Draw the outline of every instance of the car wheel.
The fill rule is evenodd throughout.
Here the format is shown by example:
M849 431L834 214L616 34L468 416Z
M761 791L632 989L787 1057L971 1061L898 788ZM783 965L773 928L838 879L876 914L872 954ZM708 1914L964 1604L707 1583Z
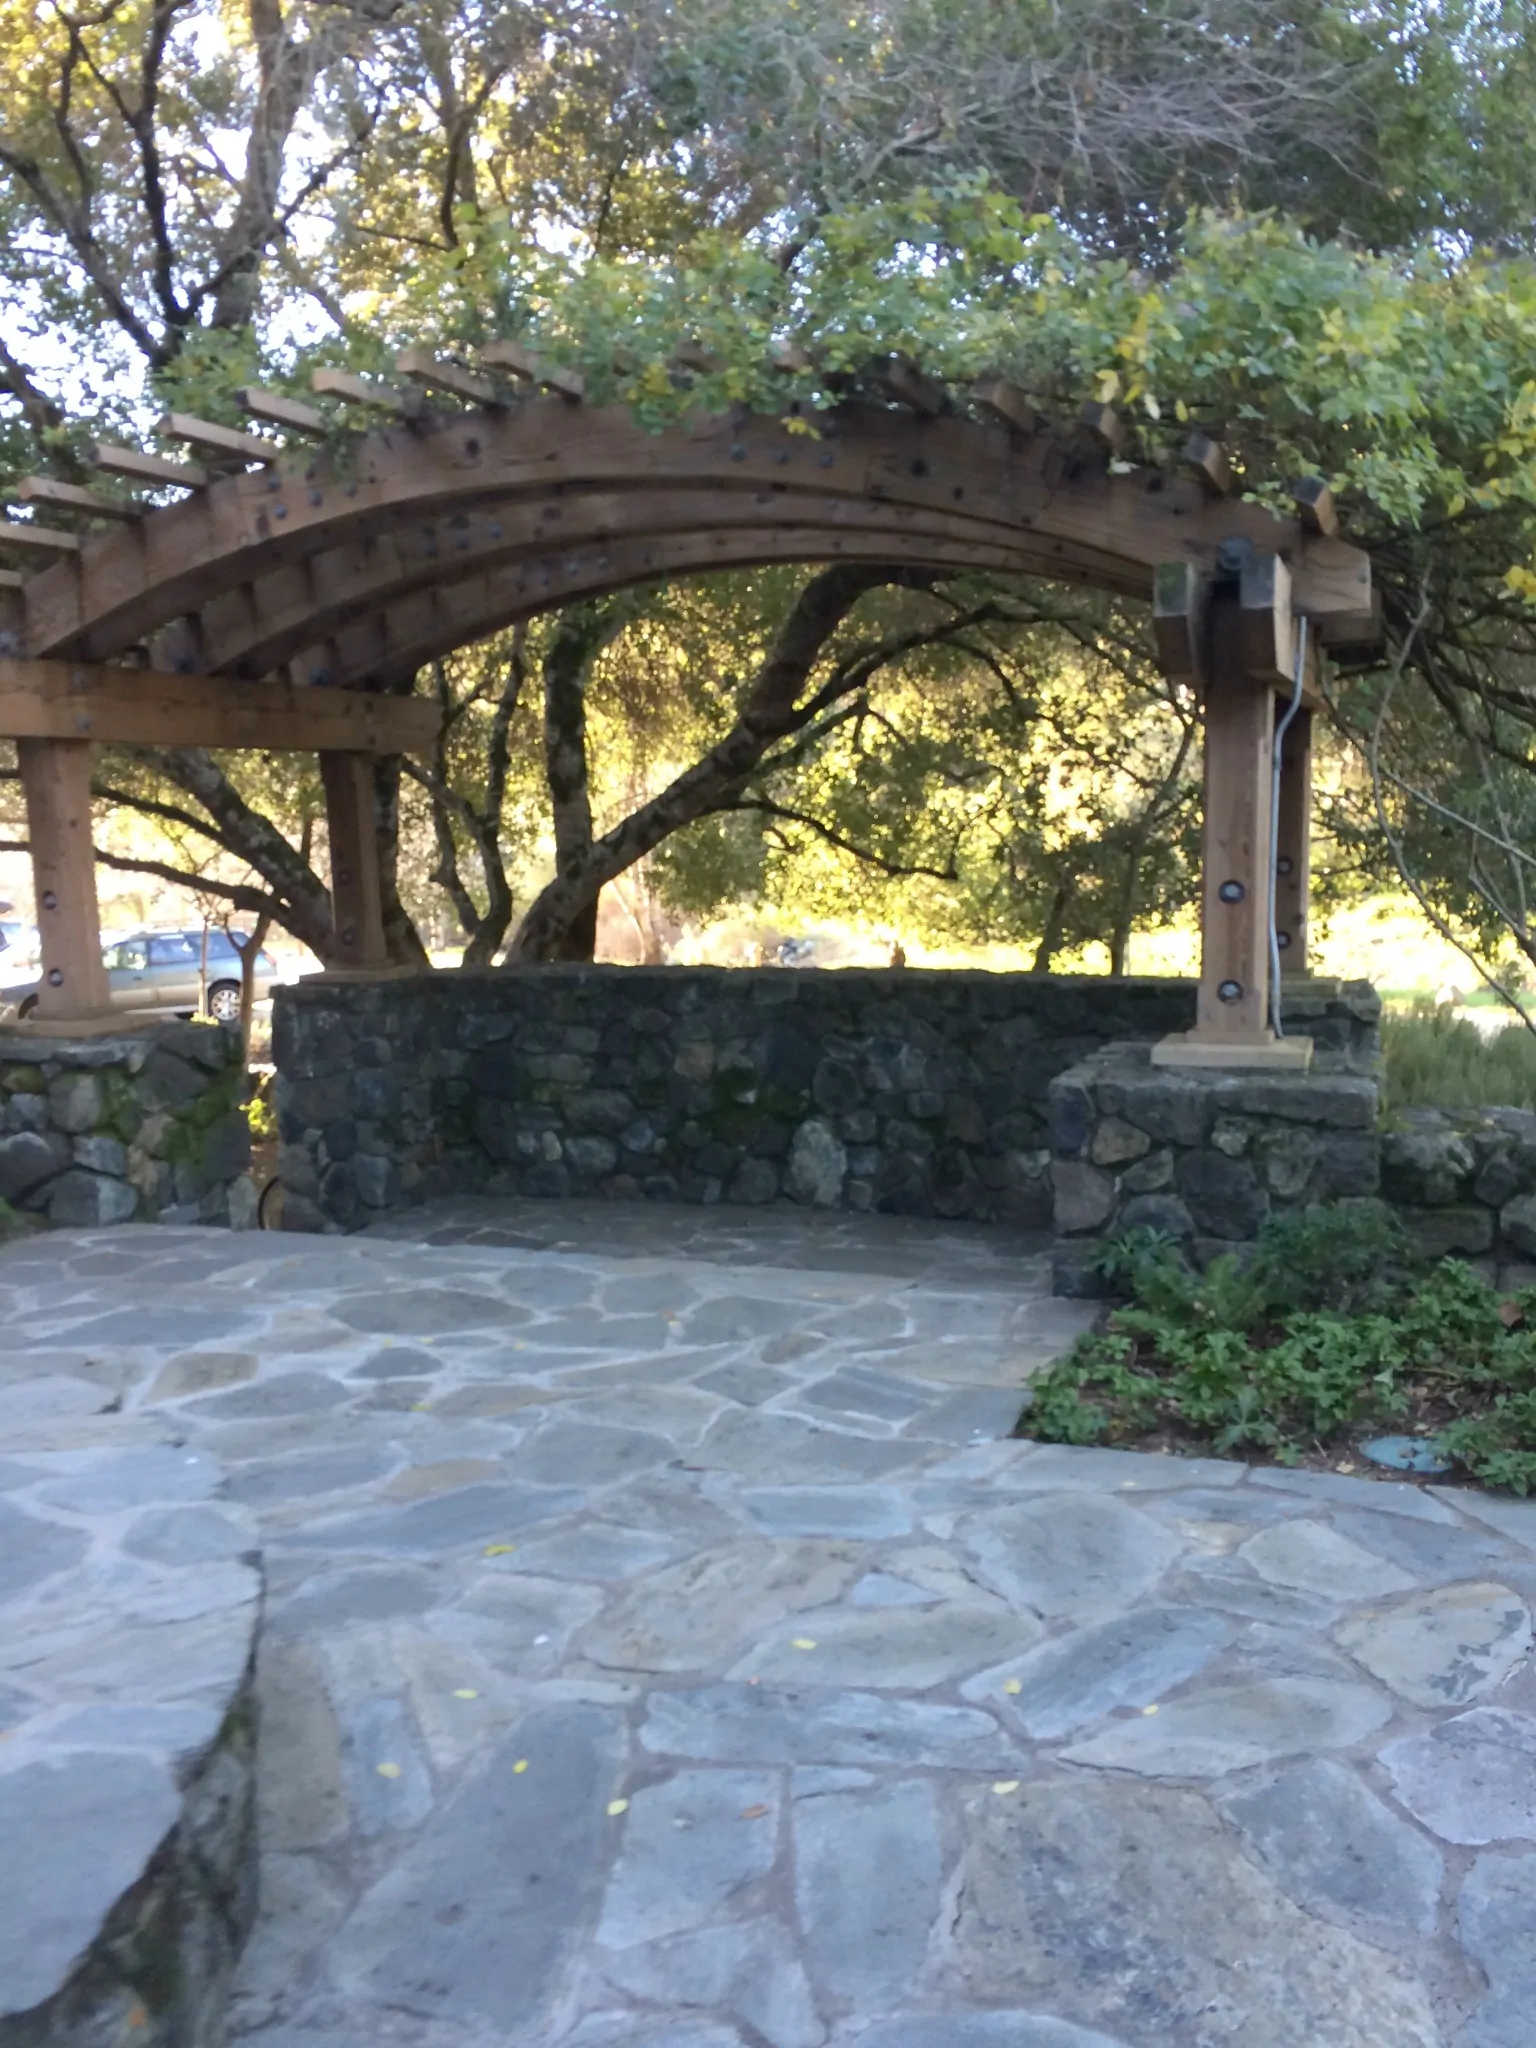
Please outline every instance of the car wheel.
M238 984L223 982L211 986L208 995L209 1014L218 1022L226 1024L239 1022L240 1012L240 990Z

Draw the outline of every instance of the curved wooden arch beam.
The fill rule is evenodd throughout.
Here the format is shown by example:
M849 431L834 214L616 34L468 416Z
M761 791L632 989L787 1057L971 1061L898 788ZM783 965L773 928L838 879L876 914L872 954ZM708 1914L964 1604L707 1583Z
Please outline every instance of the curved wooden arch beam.
M864 407L817 418L814 434L789 431L794 422L753 416L700 417L650 436L621 408L593 411L542 398L505 410L437 415L372 433L351 447L340 470L331 458L217 479L191 500L150 511L130 528L85 540L79 553L29 578L26 590L28 652L107 660L216 599L283 569L384 534L406 522L469 514L485 504L574 492L651 494L673 488L725 493L798 484L831 495L981 518L1094 552L1118 565L1128 584L1145 590L1157 563L1183 559L1208 569L1223 541L1238 536L1289 561L1297 608L1318 620L1359 615L1370 606L1370 566L1363 552L1242 503L1208 500L1192 480L1147 472L1112 475L1102 460L1080 457L1054 441L955 418L927 419Z
M881 535L800 529L790 533L763 529L687 535L569 550L509 565L446 588L431 588L409 596L304 652L296 665L301 675L322 675L331 685L393 688L405 682L422 666L544 610L665 576L781 563L851 561L957 571L967 568L1017 574L1020 565L1010 549L918 533Z
M1013 573L1056 574L1066 564L1076 577L1140 597L1141 584L1127 581L1116 558L993 521L858 497L721 490L585 494L485 506L443 521L420 523L299 563L204 605L179 648L167 643L160 660L254 679L289 661L302 649L417 591L449 589L521 561L620 548L638 578L661 571L646 545L691 539L692 549L669 549L667 573L684 573L742 559L733 537L742 532L803 536L800 553L775 548L774 559L821 559L828 537L875 542L920 536L950 548L975 547L990 566L1002 554Z

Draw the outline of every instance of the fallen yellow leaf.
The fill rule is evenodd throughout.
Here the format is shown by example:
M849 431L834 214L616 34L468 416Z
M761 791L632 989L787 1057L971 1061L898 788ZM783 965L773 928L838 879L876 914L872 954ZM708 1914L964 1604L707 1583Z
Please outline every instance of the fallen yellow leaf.
M1016 1695L1022 1692L1022 1682L1015 1677L1006 1681L1004 1687L1005 1694Z
M803 1651L811 1650L817 1647L815 1639L802 1637L793 1639L793 1647Z
M1159 1710L1158 1705L1154 1704L1142 1708L1143 1714L1149 1716L1157 1714Z
M483 1554L487 1556L498 1556L515 1552L516 1546L509 1543L498 1543L485 1546Z
M513 1773L519 1775L525 1773L529 1767L528 1759L518 1759L513 1766Z
M606 1810L609 1817L617 1817L627 1811L630 1801L621 1798L609 1802Z
M751 1805L742 1811L741 1818L748 1820L764 1817L770 1810L768 1805L759 1803Z
M375 1766L377 1774L391 1781L400 1778L402 1774L402 1768L399 1764L392 1762L383 1762Z
M1018 1789L1021 1781L1014 1780L995 1781L991 1788L994 1794L1001 1796L1010 1794Z
M472 1688L460 1688L455 1690L453 1696L458 1699L469 1700L479 1697L477 1690Z

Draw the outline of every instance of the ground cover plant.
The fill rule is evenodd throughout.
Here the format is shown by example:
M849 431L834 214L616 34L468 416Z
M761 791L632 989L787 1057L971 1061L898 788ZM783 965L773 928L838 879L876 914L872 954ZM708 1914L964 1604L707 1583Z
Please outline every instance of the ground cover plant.
M1046 1441L1168 1447L1297 1463L1322 1456L1331 1463L1383 1430L1430 1438L1465 1476L1523 1494L1536 1489L1536 1287L1504 1295L1463 1261L1420 1261L1390 1210L1375 1203L1342 1203L1272 1217L1249 1251L1220 1256L1202 1273L1193 1272L1177 1242L1150 1231L1129 1232L1105 1245L1099 1265L1112 1288L1130 1298L1111 1312L1106 1324L1034 1381L1019 1433Z
M1473 1023L1444 1007L1382 1018L1383 1107L1389 1111L1424 1106L1447 1108L1511 1107L1536 1111L1536 1036L1522 1024L1511 1024L1485 1037Z

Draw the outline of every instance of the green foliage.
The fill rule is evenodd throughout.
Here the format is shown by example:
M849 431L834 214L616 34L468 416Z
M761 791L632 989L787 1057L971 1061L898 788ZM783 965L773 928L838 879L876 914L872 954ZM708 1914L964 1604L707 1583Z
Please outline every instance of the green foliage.
M1383 1107L1389 1111L1420 1106L1448 1108L1512 1107L1536 1111L1536 1036L1522 1025L1512 1023L1485 1037L1470 1020L1456 1018L1446 1006L1382 1018L1384 1066Z
M1331 1205L1270 1219L1247 1257L1228 1253L1196 1276L1172 1243L1149 1233L1130 1234L1104 1248L1103 1270L1131 1299L1112 1314L1107 1331L1084 1340L1034 1383L1020 1429L1042 1440L1074 1443L1135 1442L1158 1434L1221 1454L1256 1454L1292 1464L1306 1452L1334 1450L1378 1429L1405 1429L1430 1436L1472 1477L1523 1493L1536 1488L1536 1288L1504 1298L1468 1265L1449 1259L1427 1268L1413 1258L1396 1218L1380 1204Z

